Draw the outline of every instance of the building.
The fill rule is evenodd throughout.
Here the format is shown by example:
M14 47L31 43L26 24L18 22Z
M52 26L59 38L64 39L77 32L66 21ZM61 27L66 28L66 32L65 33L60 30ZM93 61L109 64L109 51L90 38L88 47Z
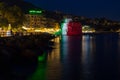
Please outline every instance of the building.
M27 19L25 23L24 22L24 26L31 28L37 28L44 27L46 23L46 19L47 18L43 17L42 12L43 11L31 10L30 9L29 14L26 14L26 19Z
M77 35L81 35L82 33L82 27L81 23L77 21L73 21L72 19L68 18L69 19L65 19L63 23L61 25L62 35L66 35L70 36Z

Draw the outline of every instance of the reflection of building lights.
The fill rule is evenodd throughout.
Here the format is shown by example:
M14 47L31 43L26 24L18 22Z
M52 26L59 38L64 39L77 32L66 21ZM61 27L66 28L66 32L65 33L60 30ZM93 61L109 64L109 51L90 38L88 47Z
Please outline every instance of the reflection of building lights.
M43 55L39 56L38 57L38 61L44 61L45 59L45 54L47 53L43 53Z
M84 35L82 39L82 70L83 70L83 72L87 73L85 75L91 73L91 66L92 66L92 62L93 62L92 59L93 59L93 56L92 53L94 52L92 51L93 50L93 43L92 42L93 40L91 40L90 35ZM83 75L84 75L84 74Z

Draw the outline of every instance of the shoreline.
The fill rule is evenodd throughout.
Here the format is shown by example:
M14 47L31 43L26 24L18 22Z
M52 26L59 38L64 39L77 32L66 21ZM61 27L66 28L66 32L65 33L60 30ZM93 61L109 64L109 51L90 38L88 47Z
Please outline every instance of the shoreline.
M42 56L45 51L51 49L52 45L53 45L51 41L51 39L54 39L54 36L50 34L43 34L45 33L38 35L21 36L17 36L5 37L1 37L0 40L0 46L1 44L0 49L1 57L3 60L4 61L8 62L8 64L10 60L11 62L11 60L20 63L18 62L23 62L23 63L26 62L30 63L32 62L36 62L38 58L38 56ZM24 62L23 61L24 59Z
M82 33L83 35L92 34L90 35L95 34L119 34L120 32L111 32L105 31L102 31L98 32L94 32L90 33L92 32Z

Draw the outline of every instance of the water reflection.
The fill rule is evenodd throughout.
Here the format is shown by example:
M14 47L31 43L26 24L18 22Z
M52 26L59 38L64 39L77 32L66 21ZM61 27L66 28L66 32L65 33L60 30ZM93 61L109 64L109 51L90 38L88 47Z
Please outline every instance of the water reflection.
M94 57L93 59L94 55L93 57L95 50L95 46L94 37L93 37L89 35L84 35L82 38L82 58L81 56L82 60L82 68L83 72L82 70L83 76L82 75L83 79L88 80L93 80L93 76L92 73L93 75L92 71L93 65L92 66L93 62Z
M114 34L103 34L95 36L95 42L96 48L95 46L96 51L94 55L95 56L94 60L95 58L94 63L94 70L95 78L98 80L102 80L100 79L105 80L107 79L112 80L119 80L118 75L118 67L117 60L118 62L118 57L117 57L119 53L118 51L119 49L118 44L119 38L118 40L118 35Z
M60 55L61 59L62 67L62 74L61 78L63 78L60 80L80 80L81 72L80 74L81 70L81 58L80 60L81 54L81 36L63 36L61 39L61 49L60 47L61 51L60 49L61 53L61 57Z
M0 80L25 80L28 78L26 77L30 75L35 71L36 65L34 64L28 64L30 65L26 64L28 65L24 64L15 64L14 62L14 64L10 62L8 63L3 62L5 63L0 63L1 66L0 71Z
M46 80L46 72L47 66L46 62L47 52L45 52L40 56L38 56L38 62L36 67L34 71L30 76L29 74L30 77L26 80Z
M47 77L47 80L60 80L61 74L61 69L60 56L60 43L59 42L60 38L59 37L55 39L55 44L54 48L51 53L48 53L47 62L47 75L46 73Z
M120 72L120 62L119 64L120 58L120 37L119 39L116 35L108 34L104 35L100 34L98 35L93 35L73 36L63 36L60 38L56 38L55 40L55 44L54 48L51 53L49 51L43 54L42 56L38 57L38 63L36 64L27 65L15 64L8 63L6 64L1 63L2 67L0 71L1 74L0 80L5 80L7 78L9 78L9 80L120 80L120 76L119 78ZM6 78L4 79L1 79L2 78Z
M38 64L35 71L33 73L27 80L46 80L46 63L38 63Z

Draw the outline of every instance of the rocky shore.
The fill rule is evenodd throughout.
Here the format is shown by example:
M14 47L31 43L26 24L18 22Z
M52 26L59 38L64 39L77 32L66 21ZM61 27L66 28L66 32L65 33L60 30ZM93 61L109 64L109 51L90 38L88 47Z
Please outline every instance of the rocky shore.
M2 61L8 62L10 61L19 62L23 63L21 62L33 62L37 61L38 56L42 55L44 52L45 51L52 48L50 47L54 44L52 43L54 42L50 41L56 37L52 35L47 33L42 33L38 35L34 35L30 34L32 35L22 36L18 36L4 37L0 37L0 56L1 60L0 62Z

